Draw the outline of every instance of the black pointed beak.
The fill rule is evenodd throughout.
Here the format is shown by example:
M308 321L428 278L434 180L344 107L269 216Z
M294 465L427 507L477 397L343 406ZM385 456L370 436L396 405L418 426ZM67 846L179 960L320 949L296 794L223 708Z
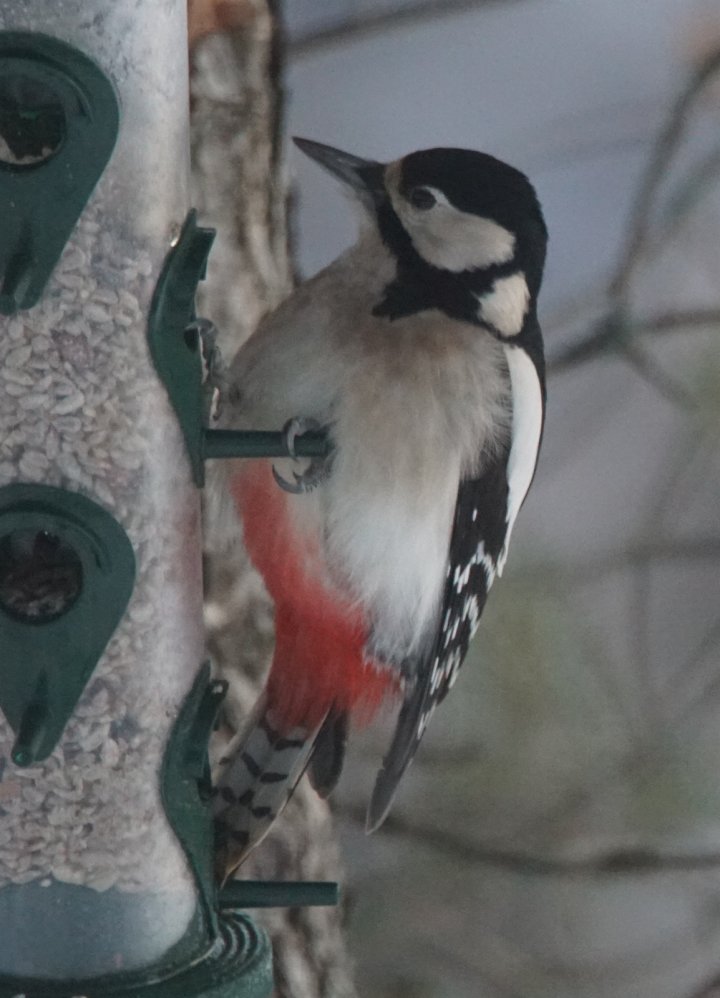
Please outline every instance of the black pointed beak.
M367 160L324 144L302 138L293 137L293 141L300 150L318 163L358 194L363 199L369 198L376 203L385 193L384 182L384 164L371 160Z

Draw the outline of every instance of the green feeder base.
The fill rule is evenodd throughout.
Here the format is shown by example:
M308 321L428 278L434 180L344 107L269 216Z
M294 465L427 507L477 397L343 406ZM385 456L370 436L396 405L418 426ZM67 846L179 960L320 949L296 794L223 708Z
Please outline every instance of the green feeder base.
M215 942L203 959L169 976L155 977L152 966L141 973L81 980L53 981L24 978L0 978L0 998L17 998L20 994L26 998L89 998L267 998L272 989L272 956L270 944L266 934L255 926L249 918L237 912L225 912L221 917Z

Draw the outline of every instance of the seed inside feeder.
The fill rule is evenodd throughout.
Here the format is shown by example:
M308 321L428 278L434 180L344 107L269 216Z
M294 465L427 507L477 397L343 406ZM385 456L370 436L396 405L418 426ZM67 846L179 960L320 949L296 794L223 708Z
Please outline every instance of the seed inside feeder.
M31 166L49 159L59 148L65 135L66 125L64 110L61 102L51 87L22 73L13 72L0 75L0 164L18 167Z
M0 539L0 607L13 617L22 621L41 624L54 620L66 613L78 598L82 587L82 564L76 552L56 536L46 531L35 532L18 530Z

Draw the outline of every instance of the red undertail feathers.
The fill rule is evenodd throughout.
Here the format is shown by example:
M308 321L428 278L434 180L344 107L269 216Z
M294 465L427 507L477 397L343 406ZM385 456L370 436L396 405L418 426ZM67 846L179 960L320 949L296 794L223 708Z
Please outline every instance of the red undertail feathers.
M367 723L385 698L398 690L394 672L368 658L365 653L367 629L361 612L355 608L321 577L319 545L310 537L297 537L287 506L296 498L283 493L274 481L269 461L247 461L233 479L233 496L243 520L245 543L251 559L263 578L275 608L275 650L266 688L268 703L277 724L285 731L299 725L310 731L318 728L330 710L352 714L356 723Z

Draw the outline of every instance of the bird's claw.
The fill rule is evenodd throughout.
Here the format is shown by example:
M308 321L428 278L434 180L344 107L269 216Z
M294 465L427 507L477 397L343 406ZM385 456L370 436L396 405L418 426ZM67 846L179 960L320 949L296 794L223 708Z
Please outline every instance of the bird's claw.
M290 494L305 494L311 492L328 478L327 459L317 458L312 460L310 465L304 473L300 474L293 472L294 484L281 476L273 464L272 468L272 474L279 487Z
M207 423L211 423L217 420L220 414L223 396L226 386L225 369L221 352L217 342L218 331L214 323L209 319L198 317L191 322L185 329L185 333L197 333L202 363L202 388L204 413Z
M294 483L289 481L281 476L273 464L272 468L272 474L279 487L289 493L297 495L311 492L329 477L331 457L313 457L305 471L299 474L293 470ZM283 433L289 456L294 460L298 460L295 449L295 439L308 431L322 430L321 425L315 420L311 418L296 418L288 420L283 429Z
M282 431L288 453L291 458L296 459L295 442L298 437L309 431L318 431L322 429L320 423L313 418L295 417L288 420L285 424Z

